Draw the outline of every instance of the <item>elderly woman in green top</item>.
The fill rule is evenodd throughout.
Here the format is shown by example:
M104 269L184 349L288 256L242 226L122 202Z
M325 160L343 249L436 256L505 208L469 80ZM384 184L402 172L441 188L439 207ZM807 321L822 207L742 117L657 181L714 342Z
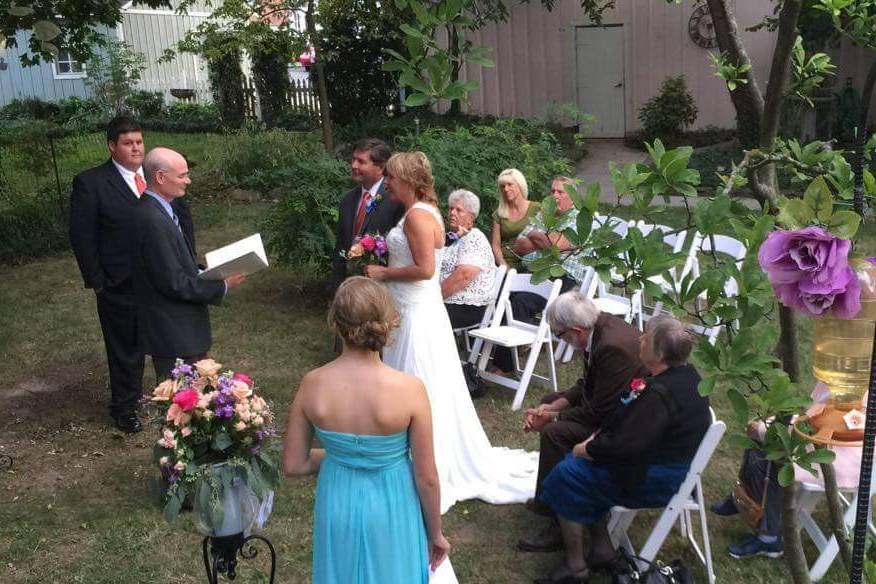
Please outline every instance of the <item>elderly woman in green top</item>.
M491 245L496 264L515 268L519 266L519 260L511 248L521 232L540 209L539 203L528 200L528 186L524 176L518 169L506 169L501 172L497 179L499 195L499 202L497 210L493 213L493 223L491 233Z

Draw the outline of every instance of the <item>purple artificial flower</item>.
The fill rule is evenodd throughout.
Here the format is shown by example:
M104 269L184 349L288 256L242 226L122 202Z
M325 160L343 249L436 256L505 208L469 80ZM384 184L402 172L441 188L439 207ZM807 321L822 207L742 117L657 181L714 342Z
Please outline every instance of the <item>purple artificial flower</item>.
M855 273L848 265L848 255L851 245L848 240L837 238L820 227L810 226L798 230L771 232L759 250L758 259L761 267L766 273L778 298L784 305L810 315L821 315L829 310L839 318L853 318L860 310L860 286Z
M382 258L386 255L387 251L387 244L385 240L382 236L378 236L376 239L375 249L375 253L377 257Z
M259 453L260 449L260 447L256 445L257 446L250 447L248 451L250 455L255 456Z
M182 376L186 376L190 377L193 375L194 371L192 366L185 363L181 363L173 368L171 375L174 380L179 380Z

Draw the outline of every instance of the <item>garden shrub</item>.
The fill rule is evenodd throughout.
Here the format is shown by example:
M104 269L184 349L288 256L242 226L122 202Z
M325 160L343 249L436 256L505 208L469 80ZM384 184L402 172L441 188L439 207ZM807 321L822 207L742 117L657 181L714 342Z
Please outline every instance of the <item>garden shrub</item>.
M244 91L243 87L244 79L240 64L240 51L230 51L208 59L208 76L212 90L213 99L218 109L223 128L238 129L243 126L246 115L246 108Z
M55 120L59 113L59 106L55 103L49 102L36 98L27 98L23 99L15 99L0 109L0 120Z
M444 204L450 191L461 188L470 190L480 197L482 205L477 225L487 233L491 223L491 215L498 202L496 180L499 173L506 168L513 167L521 171L527 179L530 199L539 200L549 193L551 179L556 176L572 174L571 164L564 156L557 137L539 120L498 120L492 125L480 125L455 129L429 128L418 136L404 136L399 139L399 149L413 150L417 149L425 152L432 164L439 200Z
M381 66L387 59L386 48L405 53L404 35L399 28L401 24L409 22L412 16L405 17L393 2L375 2L371 0L322 0L318 3L317 22L320 27L320 57L323 61L333 121L342 125L376 114L385 118L387 111L399 101L397 80L394 73L384 71Z
M252 54L252 69L254 84L258 94L262 122L269 128L277 127L277 121L282 111L287 105L287 97L290 86L287 69L287 59L283 54L271 50L264 52L256 52Z
M143 118L139 120L144 129L161 131L187 133L218 132L222 125L218 108L213 103L187 103L182 101L171 103L158 118Z
M315 112L305 108L286 106L278 115L275 121L275 126L278 128L293 131L312 131L320 128L320 116Z
M352 186L347 163L327 154L318 136L276 130L267 132L241 133L231 138L227 152L220 165L224 170L226 182L265 193L271 192L278 200L265 222L263 231L269 248L281 262L320 269L330 266L334 248L334 234L337 221L337 209L342 197Z
M138 90L131 93L126 100L126 107L136 118L149 118L158 117L163 114L165 106L164 93L157 91L152 91Z
M670 141L682 134L685 128L693 124L697 116L697 109L693 98L687 89L684 75L667 78L663 83L658 94L645 103L640 110L638 117L642 125L642 132L646 140L651 141L658 138L665 141Z
M17 263L67 247L67 216L58 199L53 184L47 184L34 193L22 195L9 191L3 184L0 176L0 263Z

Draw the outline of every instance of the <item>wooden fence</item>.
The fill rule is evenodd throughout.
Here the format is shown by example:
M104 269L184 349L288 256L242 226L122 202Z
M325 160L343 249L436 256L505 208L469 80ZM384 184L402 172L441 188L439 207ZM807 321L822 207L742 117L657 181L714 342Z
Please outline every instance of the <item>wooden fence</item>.
M314 88L309 80L290 80L290 85L286 97L286 101L291 107L310 111L318 115L320 113L319 102ZM253 118L261 118L256 89L252 78L244 78L244 91L246 115Z

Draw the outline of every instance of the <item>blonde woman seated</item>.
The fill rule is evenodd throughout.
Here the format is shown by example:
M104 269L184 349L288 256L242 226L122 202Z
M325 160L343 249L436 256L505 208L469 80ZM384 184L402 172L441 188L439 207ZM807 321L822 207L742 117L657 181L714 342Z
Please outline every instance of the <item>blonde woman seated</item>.
M428 583L430 567L436 568L446 557L450 547L441 530L439 482L433 455L431 408L422 381L382 364L379 353L400 321L387 288L363 277L353 277L341 283L330 309L329 321L343 341L343 353L329 364L305 374L290 408L283 457L283 472L291 476L319 473L314 514L313 559L312 581L316 584ZM324 448L311 448L314 433Z
M519 236L541 208L538 202L528 200L528 187L526 179L519 170L511 168L502 171L497 178L499 201L497 209L493 214L493 223L491 233L491 245L496 265L506 265L510 268L518 268L520 264L519 258L511 249Z

